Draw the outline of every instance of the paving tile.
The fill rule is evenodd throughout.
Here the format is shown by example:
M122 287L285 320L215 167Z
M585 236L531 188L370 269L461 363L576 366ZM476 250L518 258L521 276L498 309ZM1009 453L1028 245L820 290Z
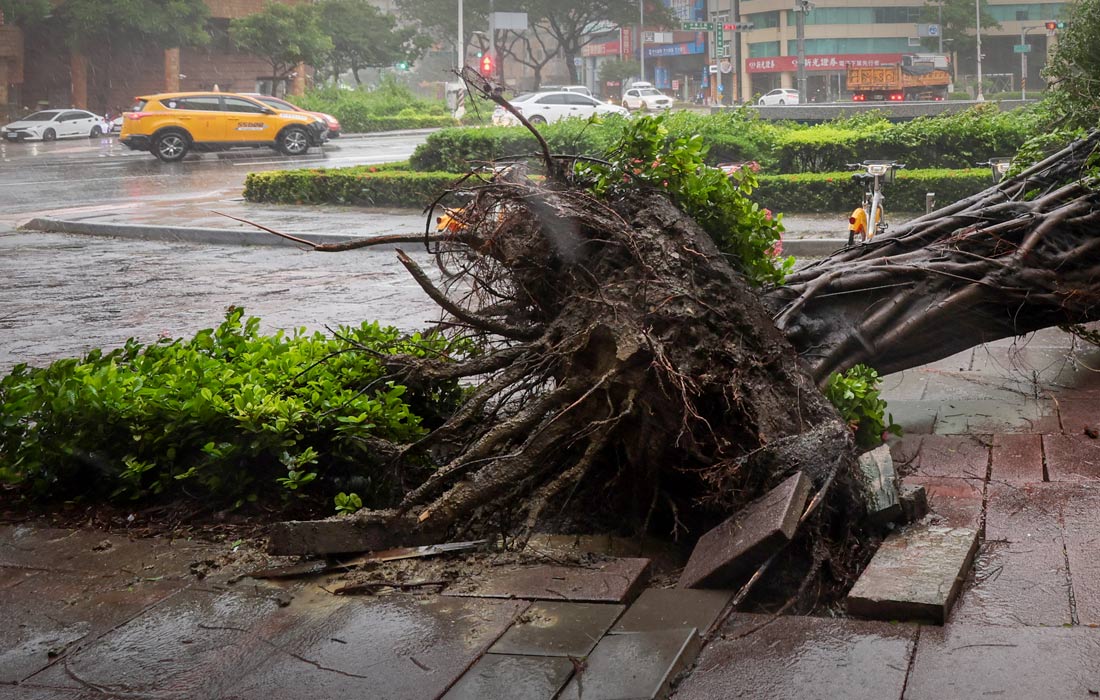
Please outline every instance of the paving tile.
M87 644L178 591L183 585L180 581L119 580L111 577L73 572L34 572L38 573L21 584L0 589L0 609L4 624L0 625L0 683L11 683L23 680L42 670L80 644Z
M968 370L956 372L917 370L925 377L925 391L922 398L926 401L953 401L973 399L994 399L1006 402L1014 402L1035 397L1034 384L1030 376L998 370L993 372Z
M8 686L0 685L0 700L114 700L115 696L111 696L92 690L59 689L23 684L18 686ZM142 697L126 695L127 700L131 698L135 700L154 700L153 696Z
M574 673L574 662L564 657L499 655L490 653L485 655L458 680L444 696L442 700L488 700L510 698L529 700L552 700Z
M869 518L874 522L885 523L895 521L902 513L898 490L898 481L889 446L884 444L860 455L858 459L858 463L867 492L866 504Z
M1100 431L1100 397L1084 399L1059 398L1058 404L1061 423L1061 430L1048 432L1062 432L1067 435L1074 436L1084 436L1086 428L1093 431Z
M930 435L924 437L921 443L915 469L909 473L920 476L985 479L988 469L991 439L987 436L979 435Z
M1069 577L1060 543L990 541L986 539L975 558L972 576L965 586L950 617L950 623L962 623L1009 626L1034 625L1056 626L1072 623Z
M809 494L810 482L804 474L798 472L701 537L698 541L679 580L678 586L682 588L719 588L736 584L741 578L745 578L777 548L788 541L793 535Z
M559 700L611 700L664 698L677 675L694 661L702 643L695 628L687 628L611 635L604 637L588 657L583 670L572 679L559 696Z
M1042 436L1036 434L994 434L991 452L991 480L1000 482L1023 483L1044 481L1043 472Z
M972 366L972 371L995 377L999 376L1031 384L1042 383L1060 375L1068 367L1074 364L1073 352L1064 343L1057 347L1046 347L1017 342L1006 346L981 346L976 349Z
M927 377L915 370L906 370L881 377L880 386L880 397L890 402L895 400L904 401L917 401L921 399L924 393Z
M1100 625L1100 557L1096 556L1100 548L1100 522L1096 516L1100 511L1100 483L1059 484L1066 497L1062 500L1062 516L1064 524L1064 537L1078 622L1083 625Z
M1039 432L1043 426L1050 426L1049 422L1040 423L1043 415L1055 415L1051 402L1018 397L1014 400L1008 401L1001 399L962 399L943 402L940 407L933 433L940 435L960 435Z
M227 591L215 595L200 591L185 590L68 656L63 667L56 664L33 676L30 682L57 688L101 687L105 694L131 695L154 694L164 698L226 697L242 675L277 651L277 647L263 641L303 622L303 616L281 609L276 599Z
M1045 483L1029 484L1010 484L993 482L989 484L986 496L986 540L1001 540L1024 544L1035 544L1042 547L1055 547L1061 551L1061 507L1067 493L1062 484Z
M193 694L189 697L225 697L237 700L270 700L274 698L384 698L388 700L418 700L439 697L459 679L527 606L525 601L469 599L438 597L419 599L409 596L356 597L330 612L317 623L299 623L288 629L289 634L272 642L278 653L240 674L230 691L218 696Z
M693 671L676 689L675 700L715 700L721 698L754 698L772 700L798 699L803 700L891 700L900 698L916 636L916 626L856 620L785 616L769 622L771 616L738 614L732 617L719 636L703 650ZM764 622L768 623L751 634L737 638L738 634Z
M923 619L942 624L951 608L977 550L978 532L965 528L949 528L917 523L891 534L882 544L847 596L847 611L857 616L889 620Z
M1083 435L1059 435L1045 434L1042 439L1048 478L1051 482L1066 481L1072 482L1085 481L1100 481L1100 440L1094 440Z
M982 523L983 481L976 479L921 477L914 476L903 479L903 485L923 486L926 491L929 509L937 523L948 526L978 529Z
M587 655L625 609L622 605L548 601L533 603L500 638L488 650L493 653L538 656L569 656L580 658Z
M916 435L932 434L940 406L940 400L926 401L889 400L886 410L894 422L900 426L905 434Z
M969 370L973 362L974 352L974 348L970 348L945 358L923 365L919 369L920 371L931 372L937 371L946 372L964 372Z
M611 633L629 633L663 629L694 628L703 636L707 633L734 594L730 591L681 589L646 589L612 628Z
M449 596L500 598L519 598L531 600L562 600L578 602L628 603L639 593L649 574L649 560L644 558L620 558L600 562L587 566L534 566L495 571L483 577L450 587L444 593Z
M942 628L922 628L904 696L905 700L943 700L947 698L999 697L1004 698L1042 698L1046 700L1065 700L1091 697L1100 692L1100 630L1085 628L1009 627L950 624Z
M887 441L896 470L899 475L907 475L916 469L920 446L924 435L906 432L901 436L890 436Z
M1061 399L1080 398L1100 398L1100 350L1089 345L1072 350L1071 360L1060 367L1056 375L1047 374L1042 377L1039 386L1039 391L1054 393Z

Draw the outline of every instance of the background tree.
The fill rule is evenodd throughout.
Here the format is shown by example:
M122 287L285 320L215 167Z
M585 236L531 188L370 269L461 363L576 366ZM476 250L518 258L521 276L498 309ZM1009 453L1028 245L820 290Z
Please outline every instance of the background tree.
M133 45L155 45L165 47L204 45L210 40L205 27L209 12L204 0L68 0L58 6L54 15L70 46L79 51L115 43Z
M398 27L397 18L380 10L365 0L327 0L320 5L320 28L331 38L333 47L328 60L334 78L346 70L350 70L357 84L362 84L359 72L365 68L379 68L403 62L412 62L419 58L433 41L412 26Z
M239 50L264 58L272 66L272 77L276 79L286 78L296 65L303 62L314 66L322 65L333 48L333 40L321 29L319 8L313 5L288 6L273 3L265 5L262 11L246 17L232 20L230 24L230 37Z
M640 66L639 61L632 59L611 59L600 64L599 79L603 84L614 83L625 84L625 81L635 76L640 75Z
M976 16L974 0L943 0L939 2L927 2L924 8L922 20L929 23L939 23L945 51L951 55L952 72L953 78L957 77L959 56L969 59L976 59ZM979 0L983 32L988 29L997 29L1001 26L989 12L987 0ZM925 39L925 48L934 49L939 45L939 39Z
M52 6L49 0L0 0L0 10L4 15L5 24L24 28L32 26L46 19L51 14Z
M497 50L504 56L531 69L534 75L533 90L538 90L542 81L542 72L545 67L560 55L556 43L545 32L535 28L522 32L507 30L498 33Z
M441 12L439 0L397 0L397 6L403 19L420 27L421 31L454 50L457 39L457 9L448 5L446 11ZM488 32L489 0L464 0L464 21L463 56L474 42L476 32ZM498 11L505 11L509 9L498 2L494 8Z
M1055 125L1064 128L1096 128L1100 123L1100 0L1081 0L1071 8L1067 28L1060 31L1053 53L1044 71L1044 75L1049 85L1046 102L1053 113Z

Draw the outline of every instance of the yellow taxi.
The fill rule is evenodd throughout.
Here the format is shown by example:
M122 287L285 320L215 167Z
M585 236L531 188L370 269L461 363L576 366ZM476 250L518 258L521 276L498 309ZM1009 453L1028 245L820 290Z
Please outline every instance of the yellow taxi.
M240 146L269 146L291 156L305 155L312 146L321 146L327 138L328 126L312 114L275 108L247 96L217 92L189 92L160 94L138 97L132 110L125 112L119 141L131 149L149 151L165 162L179 161L190 151L218 151Z

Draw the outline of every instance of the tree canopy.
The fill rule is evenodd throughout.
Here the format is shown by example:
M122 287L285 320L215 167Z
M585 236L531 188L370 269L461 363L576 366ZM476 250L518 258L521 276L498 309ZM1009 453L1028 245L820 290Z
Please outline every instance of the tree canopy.
M1055 114L1060 126L1071 128L1096 128L1100 122L1100 0L1080 0L1072 8L1066 28L1058 32L1058 41L1043 74L1050 83L1047 101Z
M346 70L351 70L357 83L361 83L359 71L364 68L389 66L404 61L415 61L431 43L431 39L410 26L401 27L394 16L384 12L372 5L366 0L327 0L320 5L320 27L331 38L333 47L328 59L334 75Z
M203 45L210 40L205 25L210 12L203 0L67 0L56 8L54 17L58 20L70 46L78 49L91 47L102 41L124 40L130 44L153 43L167 47L176 46ZM23 4L21 0L16 0L15 5Z
M955 58L952 62L953 70L957 70L958 56L976 57L976 13L974 0L927 0L922 17L927 22L940 24L945 51L954 54ZM1000 25L990 13L988 0L977 0L980 2L981 24L983 30L1000 28ZM925 45L939 44L939 39L927 39Z
M321 27L320 14L317 6L311 5L290 6L272 3L265 6L261 12L230 21L230 37L239 50L265 58L272 67L272 78L285 78L299 62L314 65L322 65L333 49L334 42Z
M21 27L28 27L44 20L51 14L52 6L49 0L0 0L0 10L3 14L5 24Z

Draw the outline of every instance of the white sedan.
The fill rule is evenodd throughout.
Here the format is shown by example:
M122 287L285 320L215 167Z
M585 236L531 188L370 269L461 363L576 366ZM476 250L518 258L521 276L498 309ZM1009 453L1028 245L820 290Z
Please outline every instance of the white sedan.
M786 88L779 88L769 92L759 98L758 104L762 106L789 105L795 105L799 104L799 94L797 90Z
M5 126L0 128L0 136L10 141L36 140L51 141L61 138L84 137L96 138L108 132L109 127L103 118L86 110L68 109L55 109L35 112Z
M580 93L565 91L522 93L510 101L517 110L534 125L538 125L556 122L562 119L572 117L588 118L594 114L602 115L613 114L625 115L628 111L621 107L605 103ZM498 106L493 112L492 121L493 125L514 125L519 123L512 114Z
M674 103L672 99L655 88L646 86L640 87L636 85L623 92L622 105L628 109L646 111L651 110L670 109Z

